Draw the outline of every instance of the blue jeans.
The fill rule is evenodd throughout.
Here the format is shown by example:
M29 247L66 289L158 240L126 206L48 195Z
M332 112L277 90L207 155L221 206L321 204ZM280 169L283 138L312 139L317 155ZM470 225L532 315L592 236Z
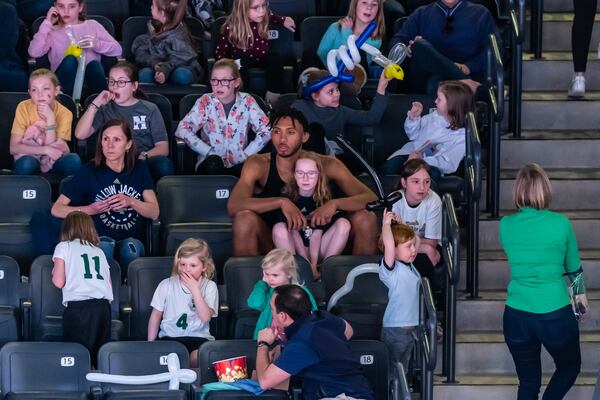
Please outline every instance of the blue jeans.
M79 156L73 153L69 153L64 155L55 162L53 167L50 172L65 176L73 175L81 166L81 161ZM13 175L33 175L40 172L40 162L35 157L29 156L23 156L14 162Z
M167 78L167 82L182 85L188 85L193 83L193 74L191 68L187 67L176 67ZM143 83L155 83L154 77L155 73L154 69L149 67L145 67L139 70L139 81Z
M162 177L175 174L175 169L173 164L171 160L166 156L154 156L147 159L147 164L150 171L152 177L155 182L158 182Z
M568 305L553 312L541 314L522 311L506 306L503 319L505 340L513 358L519 379L518 400L538 399L542 372L540 356L542 344L555 361L556 369L543 395L544 400L562 399L573 385L580 370L581 362L579 339L579 329L571 306Z
M103 251L107 258L113 258L120 263L122 271L122 276L126 276L127 267L131 261L139 257L144 257L145 249L143 243L139 240L135 238L128 238L118 241L106 236L101 236L99 246Z
M61 63L55 72L61 84L62 91L67 94L72 95L73 91L75 78L78 66L78 59L71 54L63 59ZM84 78L84 82L91 93L99 93L104 90L108 90L105 72L102 65L99 61L90 61L86 66Z

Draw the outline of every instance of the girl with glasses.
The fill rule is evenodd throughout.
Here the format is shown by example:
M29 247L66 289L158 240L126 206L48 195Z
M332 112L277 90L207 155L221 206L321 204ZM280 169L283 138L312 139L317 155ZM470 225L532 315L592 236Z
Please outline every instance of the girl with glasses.
M240 91L242 87L242 81L238 67L232 59L221 59L214 64L210 80L212 92L200 97L189 112L179 123L175 135L183 140L194 152L198 153L198 160L196 164L196 172L204 174L228 174L239 176L244 161L251 155L257 153L266 145L270 138L269 118L261 109L254 98L250 95ZM254 140L249 141L249 133L251 129L255 134Z
M328 257L341 254L346 245L349 235L351 226L349 220L341 216L340 212L336 212L330 223L326 225L318 225L311 221L311 215L315 209L329 202L332 198L327 177L323 173L322 156L313 152L303 152L296 162L294 170L294 180L287 183L282 190L283 194L289 197L303 214L309 222L307 226L303 227L299 230L289 230L286 222L279 222L273 226L272 235L273 243L276 248L282 248L306 258L310 263L314 280L318 279L321 275L317 264Z
M86 20L83 14L84 6L84 0L56 0L53 5L48 11L46 17L31 41L28 51L30 56L36 58L42 57L47 54L52 69L57 75L64 93L72 94L79 58L67 51L72 45L76 45L85 53L86 61L86 67L84 81L92 93L96 93L106 89L105 72L100 61L102 55L120 57L123 50L119 44L106 30L101 24L92 19Z
M131 126L136 147L140 152L139 158L147 161L152 177L155 182L164 176L174 174L174 167L169 157L169 141L165 123L157 106L153 103L144 99L144 95L139 88L138 75L138 69L130 63L122 61L114 65L109 72L108 89L101 92L88 106L85 112L80 118L75 131L75 136L80 140L84 140L90 137L102 127L109 120L119 118L126 120Z
M204 76L204 72L197 59L198 54L192 42L191 36L187 28L182 22L186 12L187 0L153 0L151 8L152 20L148 33L139 36L133 41L132 50L136 64L141 67L140 74L140 81L144 83L153 83L164 84L168 82L183 85L187 85L200 81Z

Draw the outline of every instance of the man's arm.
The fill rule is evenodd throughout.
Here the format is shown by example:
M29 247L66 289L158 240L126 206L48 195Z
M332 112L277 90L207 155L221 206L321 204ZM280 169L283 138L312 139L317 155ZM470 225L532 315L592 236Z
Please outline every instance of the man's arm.
M346 167L341 161L334 157L326 157L324 160L324 166L328 179L336 183L347 197L331 200L334 201L338 210L351 211L358 211L364 209L367 203L371 201L377 200L376 195L366 186L355 177Z
M289 378L291 375L272 363L269 356L269 345L262 345L257 348L256 363L256 369L257 377L260 387L265 390L271 389ZM277 334L276 329L269 327L259 331L257 339L258 343L264 342L270 345L275 341Z

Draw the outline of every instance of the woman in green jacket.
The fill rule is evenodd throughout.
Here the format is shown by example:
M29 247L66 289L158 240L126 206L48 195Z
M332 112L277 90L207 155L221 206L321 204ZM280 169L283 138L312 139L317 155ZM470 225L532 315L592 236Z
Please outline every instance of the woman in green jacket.
M550 181L544 170L538 164L528 164L519 171L513 190L513 200L519 211L512 215L503 217L500 223L500 240L508 257L511 273L504 315L504 337L513 358L519 379L518 400L537 399L541 384L541 368L540 353L542 344L553 358L557 368L544 393L544 399L561 399L572 386L580 370L581 360L579 340L579 330L564 277L569 277L574 294L578 312L584 313L589 309L584 284L576 237L566 216L548 210L551 197Z

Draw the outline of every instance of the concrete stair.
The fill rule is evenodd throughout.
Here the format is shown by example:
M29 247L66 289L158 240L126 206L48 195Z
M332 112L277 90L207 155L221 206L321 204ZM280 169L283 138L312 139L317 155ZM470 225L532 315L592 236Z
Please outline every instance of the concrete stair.
M542 50L546 51L571 51L571 29L573 21L572 4L569 12L561 13L544 13L543 22ZM595 24L592 35L590 46L590 51L596 52L598 44L600 40L600 25ZM525 25L525 49L528 51L530 27L529 19ZM596 14L596 21L600 21L600 17Z

